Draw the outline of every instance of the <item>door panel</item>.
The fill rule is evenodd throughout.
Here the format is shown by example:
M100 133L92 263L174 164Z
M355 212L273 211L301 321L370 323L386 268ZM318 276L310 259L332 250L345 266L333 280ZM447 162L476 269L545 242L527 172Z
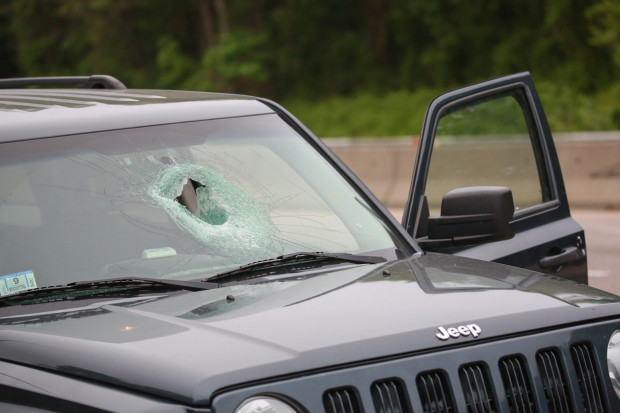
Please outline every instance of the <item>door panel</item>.
M427 213L438 215L443 194L453 189L472 186L504 186L512 189L516 212L510 224L516 236L511 239L465 248L441 249L445 252L509 264L565 277L580 282L587 282L584 232L571 217L555 149L546 119L529 73L521 73L450 92L435 99L429 107L424 121L408 205L402 222L409 233L418 238L426 236L424 223Z

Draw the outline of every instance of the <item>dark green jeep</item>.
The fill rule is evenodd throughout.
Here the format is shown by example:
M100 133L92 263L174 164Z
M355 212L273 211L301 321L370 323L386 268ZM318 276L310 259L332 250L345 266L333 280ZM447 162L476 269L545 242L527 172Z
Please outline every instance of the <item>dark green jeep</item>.
M423 126L409 197L402 225L326 146L281 106L260 98L209 93L129 89L112 77L7 79L0 82L0 273L0 412L64 411L264 413L607 412L620 412L620 297L588 287L585 236L571 216L552 137L529 73L522 73L450 92L432 101ZM75 88L31 87L76 84Z

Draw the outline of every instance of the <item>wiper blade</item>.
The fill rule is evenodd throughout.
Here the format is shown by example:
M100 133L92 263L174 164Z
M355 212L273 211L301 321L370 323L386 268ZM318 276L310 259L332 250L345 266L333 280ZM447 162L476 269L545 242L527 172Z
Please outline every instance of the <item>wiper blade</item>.
M41 287L23 291L2 297L0 301L16 299L22 299L26 297L55 295L59 293L91 290L95 292L100 289L114 288L139 287L143 285L167 287L172 287L176 289L195 291L206 290L220 287L220 284L216 283L199 281L189 281L162 279L142 277L131 277L127 278L118 278L93 280L74 282L63 285Z
M363 264L374 264L388 261L383 257L360 255L345 253L309 252L297 252L279 256L274 258L258 261L243 265L237 268L225 271L201 280L207 282L229 278L233 276L257 270L273 267L282 264L292 264L299 262L306 261L310 259L333 260L344 262L358 263Z

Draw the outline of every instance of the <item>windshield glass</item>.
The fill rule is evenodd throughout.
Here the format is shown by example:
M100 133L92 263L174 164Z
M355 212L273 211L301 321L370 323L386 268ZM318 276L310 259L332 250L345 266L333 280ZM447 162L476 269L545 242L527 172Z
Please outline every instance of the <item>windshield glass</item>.
M214 120L112 131L1 144L0 158L0 293L9 295L12 280L16 289L63 284L76 281L124 276L142 276L188 280L207 276L254 261L298 251L315 251L361 253L394 251L396 238L375 215L363 199L311 146L275 114L240 118Z

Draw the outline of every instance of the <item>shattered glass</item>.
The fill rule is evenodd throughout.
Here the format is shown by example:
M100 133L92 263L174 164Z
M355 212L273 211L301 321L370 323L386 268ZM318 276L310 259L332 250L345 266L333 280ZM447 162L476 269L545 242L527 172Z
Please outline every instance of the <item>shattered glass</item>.
M366 253L399 248L394 241L398 239L372 211L360 195L329 164L315 149L275 114L192 122L51 138L1 144L0 165L0 276L27 271L33 271L38 287L78 281L130 275L182 279L198 279L254 261L300 251Z
M269 247L275 227L271 220L267 209L262 207L239 188L216 172L200 165L184 164L169 166L159 172L154 182L150 185L148 192L158 205L164 209L177 225L220 253L228 253L233 249L250 254L253 250L263 250ZM198 208L195 215L175 199L180 195L180 190L189 178L204 185L196 189L196 199Z

